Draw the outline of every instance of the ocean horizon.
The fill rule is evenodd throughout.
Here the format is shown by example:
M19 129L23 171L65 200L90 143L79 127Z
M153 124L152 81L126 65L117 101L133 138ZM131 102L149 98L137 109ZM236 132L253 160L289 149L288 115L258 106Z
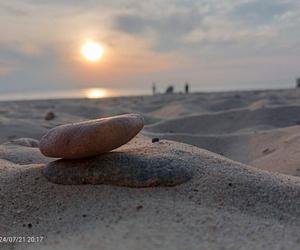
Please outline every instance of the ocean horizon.
M59 99L85 98L90 99L95 99L124 96L152 95L152 89L150 84L148 88L142 88L138 89L128 88L121 88L91 87L85 88L63 89L54 89L36 90L32 90L0 91L0 101L28 100ZM265 90L293 88L296 86L291 83L279 83L275 84L241 85L237 84L231 85L228 84L220 86L221 85L215 86L204 85L202 86L190 84L190 93L205 92L219 92L236 91ZM179 85L174 85L174 93L184 93L184 84ZM168 85L162 86L157 85L157 94L164 94Z

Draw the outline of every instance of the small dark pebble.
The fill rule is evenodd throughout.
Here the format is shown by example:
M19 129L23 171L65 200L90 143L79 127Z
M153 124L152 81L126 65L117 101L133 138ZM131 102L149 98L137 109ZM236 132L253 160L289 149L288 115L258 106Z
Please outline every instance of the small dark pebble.
M32 224L30 223L26 226L28 226L28 228L32 228Z
M154 143L159 142L159 138L152 138L152 143Z
M232 185L232 183L230 183L227 185L231 187Z
M86 214L82 214L82 218L83 216L84 218L88 216Z
M263 150L263 154L269 154L274 152L276 150L274 149L265 148L267 149Z
M47 113L45 117L45 120L53 120L55 118L55 114L51 111Z
M138 205L136 208L137 211L143 208L143 206L142 205Z
M268 153L269 152L269 148L267 148L263 150L263 153Z

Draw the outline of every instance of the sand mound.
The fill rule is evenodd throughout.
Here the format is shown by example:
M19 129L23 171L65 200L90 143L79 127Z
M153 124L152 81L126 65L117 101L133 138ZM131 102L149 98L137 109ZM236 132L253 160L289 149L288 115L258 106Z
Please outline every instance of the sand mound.
M158 248L171 249L187 249L212 248L238 249L243 248L251 249L276 248L297 248L300 238L298 232L300 209L300 179L263 171L237 163L215 154L192 146L169 141L162 141L163 144L183 152L185 161L194 166L195 177L190 181L174 188L133 189L101 185L97 186L74 186L56 185L47 181L41 174L44 165L38 164L23 165L21 169L14 164L1 160L1 178L0 187L3 194L11 193L1 197L0 235L47 235L42 244L28 244L26 248L24 244L15 244L15 249L97 249L101 246L101 249L131 249L136 247L146 249ZM143 138L138 142L131 142L146 145L150 143L148 138ZM12 222L14 227L6 226L8 221Z
M299 172L300 166L299 148L300 128L300 89L274 91L258 91L198 94L184 95L183 94L113 98L97 100L61 100L49 101L5 102L0 108L0 142L5 144L0 145L0 235L47 236L42 244L22 244L2 245L8 249L174 249L298 249L300 240L299 234L300 192ZM143 188L137 189L104 185L59 185L49 182L42 174L45 164L52 160L41 155L36 147L37 141L48 129L61 124L132 112L143 113L147 126L142 132L151 138L138 137L125 147L147 147L152 144L151 139L157 137L161 139L158 145L182 152L182 160L194 168L194 177L189 181L176 187ZM49 121L44 120L48 111L54 112L55 118ZM13 140L22 137L35 138Z
M144 132L144 134L153 137L157 137L164 139L172 140L186 143L218 153L236 161L238 161L262 169L275 172L297 176L300 176L300 156L299 152L300 136L300 126L295 126L291 127L251 133L225 135L219 136L221 135L195 135L182 133L164 134L150 133Z
M2 159L7 160L16 164L23 165L34 163L46 163L50 161L50 158L47 158L42 155L38 147L38 141L34 139L28 138L22 138L14 140L13 140L0 145L0 159Z
M199 115L178 118L164 121L151 125L147 126L146 130L151 132L170 133L183 133L187 132L193 134L211 135L228 134L239 132L264 130L296 125L300 123L300 118L298 114L300 113L300 106L286 106L288 107L265 108L252 110L248 109L221 112Z

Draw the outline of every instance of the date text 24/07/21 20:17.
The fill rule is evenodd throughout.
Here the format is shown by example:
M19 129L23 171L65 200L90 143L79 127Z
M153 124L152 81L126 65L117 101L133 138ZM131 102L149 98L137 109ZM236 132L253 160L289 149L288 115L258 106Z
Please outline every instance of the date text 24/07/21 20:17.
M43 241L44 240L44 236L0 236L0 244L3 243L39 243Z

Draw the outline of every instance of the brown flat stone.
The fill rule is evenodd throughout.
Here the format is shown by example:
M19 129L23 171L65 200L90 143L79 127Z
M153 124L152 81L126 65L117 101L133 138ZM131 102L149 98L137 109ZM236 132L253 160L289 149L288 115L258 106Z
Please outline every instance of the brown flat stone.
M45 156L58 158L71 159L76 159L94 156L105 153L117 148L126 143L136 136L143 127L144 125L143 117L138 114L128 114L87 121L78 123L62 125L52 129L45 135L42 138L39 145L40 150Z

